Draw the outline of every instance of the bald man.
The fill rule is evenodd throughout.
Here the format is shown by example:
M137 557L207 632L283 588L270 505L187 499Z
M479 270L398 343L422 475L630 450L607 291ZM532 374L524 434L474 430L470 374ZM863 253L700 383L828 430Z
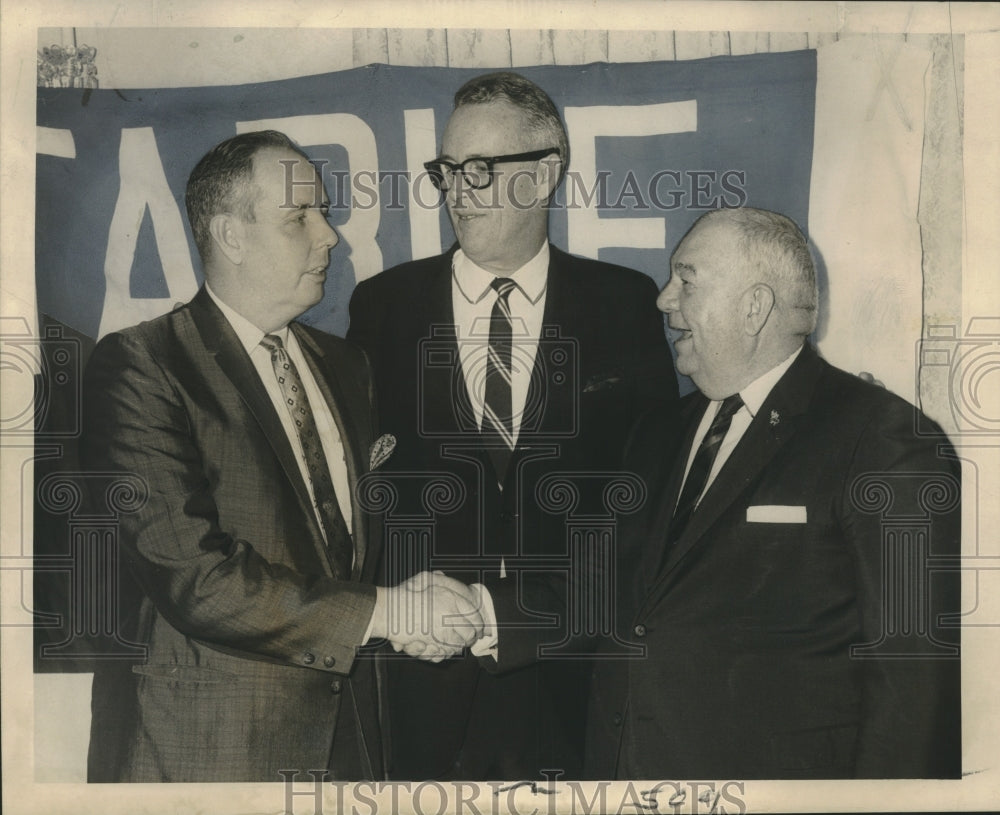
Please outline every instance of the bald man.
M649 414L634 428L625 466L645 477L651 500L622 533L622 562L631 574L618 596L632 602L619 615L629 637L646 648L644 660L601 662L593 680L587 749L588 775L604 778L957 778L961 771L957 556L960 549L960 486L955 454L944 434L909 403L826 363L806 339L815 327L817 296L814 267L804 236L791 220L770 211L743 209L707 213L687 234L672 256L670 280L656 301L673 328L678 370L692 378L699 390L682 400L680 425L664 412ZM918 418L933 431L917 437Z

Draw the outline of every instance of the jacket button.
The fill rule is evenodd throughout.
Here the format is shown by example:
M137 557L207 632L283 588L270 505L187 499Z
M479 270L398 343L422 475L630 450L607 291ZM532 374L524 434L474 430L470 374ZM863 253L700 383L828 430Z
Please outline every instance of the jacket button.
M307 665L312 665L315 661L315 655L310 652L305 652L303 656L303 662Z
M621 713L615 713L613 717L613 721L616 726L621 726L623 720Z
M335 665L336 661L335 657L331 656L326 656L323 660L324 667L331 668Z
M334 695L341 693L342 689L342 680L338 678L333 680L330 685L331 691Z
M641 623L635 625L633 631L636 636L641 638L645 636L647 632L646 627Z

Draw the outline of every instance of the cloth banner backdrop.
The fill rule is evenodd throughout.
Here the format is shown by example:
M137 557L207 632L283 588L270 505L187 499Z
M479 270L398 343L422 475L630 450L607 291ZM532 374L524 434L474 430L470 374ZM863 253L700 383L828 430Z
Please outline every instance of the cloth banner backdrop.
M347 71L250 85L153 90L38 89L38 119L36 281L39 312L91 338L158 315L195 294L202 277L183 206L184 185L193 165L212 145L241 131L270 128L286 131L321 166L342 243L333 251L324 300L306 315L306 321L341 336L347 329L347 306L354 283L404 261L437 253L454 241L451 228L421 164L437 155L454 91L481 70L373 65ZM570 171L551 215L552 242L569 251L638 268L664 284L671 250L696 217L708 209L745 204L782 211L807 228L816 86L816 51L803 51L675 62L536 67L518 70L547 90L566 120L570 138Z

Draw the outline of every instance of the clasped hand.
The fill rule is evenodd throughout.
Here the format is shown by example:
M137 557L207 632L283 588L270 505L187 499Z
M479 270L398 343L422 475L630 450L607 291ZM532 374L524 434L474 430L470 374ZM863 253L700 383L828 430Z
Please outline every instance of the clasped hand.
M395 586L387 588L379 587L372 631L373 635L387 639L396 651L436 663L457 654L483 636L484 623L481 611L479 593L471 587L440 572L422 572Z

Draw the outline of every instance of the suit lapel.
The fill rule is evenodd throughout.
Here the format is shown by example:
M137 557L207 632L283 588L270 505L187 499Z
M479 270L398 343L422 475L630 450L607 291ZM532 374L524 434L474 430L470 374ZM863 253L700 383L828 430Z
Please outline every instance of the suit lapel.
M232 383L256 420L298 497L303 511L314 528L317 540L322 543L323 538L315 519L311 500L294 452L279 417L254 365L233 329L203 287L189 305L192 318L209 353L213 355L222 372ZM324 546L323 560L327 557Z
M421 309L418 319L418 336L430 340L429 354L416 358L418 348L414 350L414 370L417 377L416 387L420 389L419 405L428 411L425 420L430 428L456 434L476 432L475 413L469 400L463 371L459 362L459 347L453 307L452 262L457 244L441 258L441 265L435 270L428 283L424 297L413 307Z
M559 331L558 336L567 340L576 338L580 327L576 318L578 301L569 290L565 265L566 255L550 244L550 259L546 285L546 300L543 314L542 327L531 380L535 393L529 393L529 399L533 398L543 406L543 414L536 419L531 429L544 435L554 430L563 430L567 424L567 419L573 408L572 400L579 395L581 384L576 382L576 391L571 394L568 388L545 388L550 378L546 376L549 356L553 349L552 337L546 337L547 331ZM575 359L578 368L580 360ZM545 392L538 393L539 388Z
M706 492L679 540L674 544L656 578L654 588L657 593L662 591L666 580L682 560L695 546L710 543L706 540L707 534L722 514L738 501L758 478L777 453L794 435L802 420L823 364L811 347L806 345L796 360L771 391L730 456ZM682 449L683 458L676 462L670 495L676 503L681 478L691 447L690 438ZM671 503L666 524L659 528L665 533L673 507ZM703 413L699 410L694 418L695 428ZM693 437L694 429L689 429L689 435Z
M677 457L661 492L655 522L651 527L643 559L645 584L649 587L657 580L666 562L664 548L666 544L669 525L677 503L682 483L682 479L697 428L710 401L699 393L694 393L684 405L679 419L685 430L683 439L677 448Z

